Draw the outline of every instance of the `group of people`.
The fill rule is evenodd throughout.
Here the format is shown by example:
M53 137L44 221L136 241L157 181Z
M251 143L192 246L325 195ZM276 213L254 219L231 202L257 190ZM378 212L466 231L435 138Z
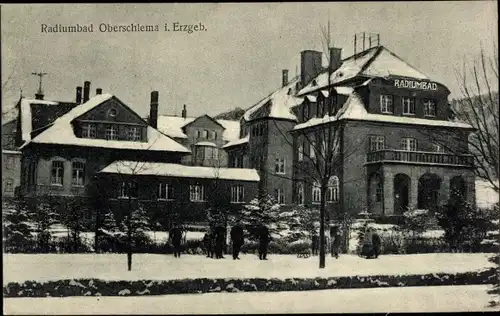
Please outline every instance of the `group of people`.
M217 226L214 228L209 230L204 236L203 241L206 253L208 258L224 259L223 253L226 246L226 231L224 226ZM245 237L243 225L238 221L231 229L230 236L232 247L232 254L233 260L240 260L239 256L241 249L245 242ZM260 260L267 260L267 254L269 242L272 240L268 228L264 225L260 225L255 229L259 240L259 246L258 251Z
M338 260L340 250L340 246L342 237L339 228L335 226L334 226L330 228L330 250L331 256L337 258ZM315 231L312 236L311 251L313 256L314 255L318 255L319 247L320 243L319 236ZM325 248L327 248L328 241L327 240L326 235L324 241L325 245Z
M362 242L361 255L367 258L368 259L372 258L376 258L380 255L381 245L381 238L373 228L367 228Z

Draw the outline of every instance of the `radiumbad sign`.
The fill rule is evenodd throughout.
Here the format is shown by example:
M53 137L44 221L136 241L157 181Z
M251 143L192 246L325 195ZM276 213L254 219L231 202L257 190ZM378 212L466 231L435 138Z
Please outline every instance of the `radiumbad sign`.
M394 86L400 88L418 89L423 90L438 90L437 84L432 82L419 81L400 79L395 79L394 82Z

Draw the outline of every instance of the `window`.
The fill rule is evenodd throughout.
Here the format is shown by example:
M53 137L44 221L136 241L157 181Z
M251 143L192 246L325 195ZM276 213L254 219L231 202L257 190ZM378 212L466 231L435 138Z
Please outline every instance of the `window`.
M13 169L15 164L15 162L14 157L11 156L7 156L6 159L6 169Z
M320 203L321 199L321 188L319 183L318 182L314 182L312 190L312 203L315 204Z
M444 153L445 151L443 146L437 143L433 143L432 146L433 151L439 153Z
M370 136L369 143L370 141L370 151L376 151L383 150L385 147L385 137L383 136Z
M231 203L240 203L244 202L244 187L241 185L233 185L231 188Z
M386 95L382 94L381 96L380 94L380 109L382 113L389 113L387 114L393 113L393 99L392 95Z
M436 115L436 102L433 100L425 100L424 103L424 116L435 117Z
M172 200L173 198L173 187L171 184L167 183L161 183L159 184L158 199L161 200Z
M139 127L129 127L128 130L127 136L128 138L126 139L133 141L140 141L141 139L141 131Z
M86 183L84 183L85 175L85 162L75 161L73 162L72 163L72 185L75 186L82 186Z
M303 161L304 155L304 146L302 142L299 144L298 151L298 161Z
M113 125L108 125L106 128L106 133L105 131L106 139L109 140L117 140L118 138L118 131L117 126Z
M64 162L62 161L54 161L52 162L51 175L51 184L56 185L63 185L64 171Z
M201 131L200 130L196 130L196 138L200 138L201 136Z
M309 156L313 161L316 156L316 143L315 141L311 141L309 148Z
M401 150L410 151L417 151L417 140L413 138L402 138L401 141Z
M309 104L307 101L305 104L304 102L303 109L303 116L305 121L307 121L309 118Z
M121 182L120 187L119 198L133 198L137 197L138 193L138 186L136 183L128 182Z
M377 179L376 192L376 200L377 202L381 202L382 200L382 195L383 191L382 182L380 179Z
M6 179L5 182L5 192L11 192L15 191L13 189L13 180L11 179Z
M285 158L281 158L277 157L275 161L275 173L280 174L285 174Z
M304 203L304 187L303 183L298 183L297 186L297 202L299 205L303 205Z
M85 138L96 138L96 125L94 124L84 124L82 127L82 137Z
M406 97L402 97L402 101L403 113L405 115L414 115L415 113L415 100L414 98Z
M243 168L243 156L241 155L236 155L238 156L234 156L234 160L233 167L238 168Z
M213 147L212 150L210 158L211 156L211 159L218 159L218 148Z
M285 199L284 190L282 189L276 189L276 199L278 203L278 204L283 205L281 204L285 204Z
M204 193L204 189L203 185L197 184L195 185L190 185L190 200L194 202L202 202L205 200Z
M216 131L212 131L212 138L213 140L217 140L217 132Z
M339 180L337 176L331 176L328 182L327 201L330 202L337 202L339 199Z
M113 108L108 111L109 116L114 117L117 115L117 110Z
M202 138L207 139L208 137L208 130L203 130L202 134Z

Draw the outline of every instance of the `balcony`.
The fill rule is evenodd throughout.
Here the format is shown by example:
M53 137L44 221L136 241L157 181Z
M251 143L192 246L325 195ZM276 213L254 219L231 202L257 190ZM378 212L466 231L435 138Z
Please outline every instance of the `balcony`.
M370 152L367 155L367 164L379 163L383 163L387 162L392 163L401 163L416 164L435 165L460 166L465 167L473 167L473 155L461 155L446 153L412 151L388 149Z

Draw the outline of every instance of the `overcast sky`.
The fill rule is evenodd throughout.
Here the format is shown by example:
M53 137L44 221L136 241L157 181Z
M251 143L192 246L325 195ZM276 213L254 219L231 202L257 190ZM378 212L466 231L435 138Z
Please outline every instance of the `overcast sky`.
M454 70L462 64L464 59L478 55L481 43L490 54L497 37L497 1L419 2L240 4L99 4L3 5L1 9L2 99L4 106L11 106L16 102L22 88L24 96L33 96L38 86L38 78L30 74L36 71L48 72L43 84L46 99L69 101L75 100L75 87L87 80L91 81L91 95L99 87L115 95L142 115L148 113L150 92L157 89L160 94L160 114L180 114L183 104L187 104L188 116L206 114L213 115L237 107L248 108L281 85L281 69L290 69L290 77L294 76L300 61L300 51L307 49L323 50L320 25L326 25L330 16L332 38L335 46L343 48L342 54L344 58L353 54L353 35L358 32L379 33L383 45L435 80L448 86L454 97L458 92ZM181 32L126 33L101 33L98 29L99 23L122 24L131 23L169 25L177 21L183 24L203 23L208 31L189 34ZM41 33L41 23L50 24L94 24L94 33Z

